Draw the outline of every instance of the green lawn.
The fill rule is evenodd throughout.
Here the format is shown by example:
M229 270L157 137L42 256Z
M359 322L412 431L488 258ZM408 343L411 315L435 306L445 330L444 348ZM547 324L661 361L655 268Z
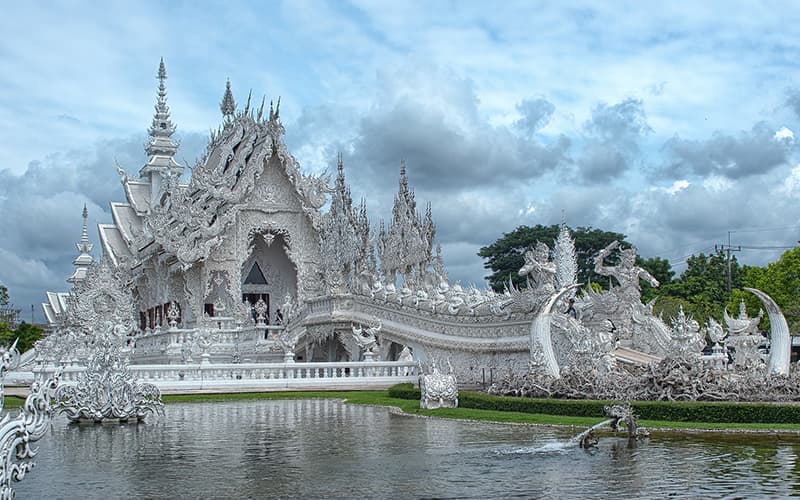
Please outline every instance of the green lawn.
M408 414L480 421L503 422L531 424L588 427L604 419L603 414L596 417L582 417L463 408L428 410L419 409L419 400L402 399L389 397L387 391L319 391L317 392L287 392L171 395L162 397L166 404L181 402L220 402L236 400L261 399L292 399L331 398L342 399L352 404L359 404L396 407ZM687 430L707 429L718 430L747 430L800 432L800 424L724 423L689 422L649 420L640 420L639 425L652 429ZM24 403L24 399L7 395L4 399L4 408L9 409L18 408Z
M352 404L361 404L397 407L409 414L468 420L587 427L604 420L603 414L596 417L581 417L474 409L466 408L423 410L419 408L419 401L406 399L392 398L387 395L387 391L339 391L337 392L283 392L261 393L219 394L205 394L164 396L165 403L178 402L205 402L256 399L286 399L331 398L343 399ZM800 432L800 424L723 423L683 422L648 420L639 420L640 425L652 429L686 430L691 429L732 430L768 430Z

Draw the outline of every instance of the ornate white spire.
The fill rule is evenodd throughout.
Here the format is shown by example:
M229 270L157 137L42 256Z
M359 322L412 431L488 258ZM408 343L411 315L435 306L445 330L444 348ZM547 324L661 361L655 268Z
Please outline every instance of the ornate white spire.
M566 224L565 217L562 211L562 221L560 230L555 242L553 250L553 260L556 264L556 288L560 289L577 283L577 273L578 269L577 256L572 236Z
M159 84L157 102L155 108L155 112L149 132L150 138L145 150L148 156L160 155L173 157L178 148L178 144L171 137L176 128L170 118L169 106L167 104L167 96L165 82L167 77L163 57L160 62L158 74Z
M179 145L177 141L173 140L172 136L176 129L170 117L170 112L167 100L165 81L167 76L163 57L160 62L157 77L159 81L158 93L154 116L149 131L149 140L145 147L146 154L150 157L148 161L140 170L140 177L150 179L152 186L151 190L152 200L161 194L163 178L169 177L180 178L183 173L183 167L174 160L174 156L177 152ZM152 178L154 173L158 174L156 179Z
M225 118L231 118L234 116L236 109L236 105L231 89L231 84L229 78L226 83L226 89L222 100L220 104L220 109L222 113Z
M67 280L68 283L76 284L84 280L88 269L94 260L90 254L93 248L93 244L89 242L88 233L88 211L85 203L82 214L83 218L83 224L80 242L76 246L79 254L73 262L76 268L73 274Z
M397 273L403 274L405 280L410 281L421 278L427 271L428 266L431 262L435 230L430 207L427 207L424 219L417 214L415 196L413 190L409 189L405 161L401 161L401 165L398 195L395 196L392 212L392 220L388 228L380 232L379 240L379 254L384 275L390 283L394 282Z

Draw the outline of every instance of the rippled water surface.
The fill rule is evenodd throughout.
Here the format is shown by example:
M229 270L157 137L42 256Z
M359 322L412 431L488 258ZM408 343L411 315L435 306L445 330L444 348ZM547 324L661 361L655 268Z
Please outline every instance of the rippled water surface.
M69 426L63 417L57 418L47 436L38 443L37 466L16 486L17 498L258 498L271 497L316 498L324 497L397 498L441 497L454 498L543 498L786 497L800 494L797 465L800 440L793 437L654 434L650 439L631 446L623 437L601 437L597 448L586 451L569 443L573 433L542 428L415 418L390 414L386 409L342 404L331 399L168 404L164 418L140 425Z

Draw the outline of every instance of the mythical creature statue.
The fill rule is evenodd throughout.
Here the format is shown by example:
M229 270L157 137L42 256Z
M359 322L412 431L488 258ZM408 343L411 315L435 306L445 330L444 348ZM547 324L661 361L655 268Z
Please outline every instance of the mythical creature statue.
M743 299L740 302L738 317L734 318L730 316L726 306L723 312L723 317L731 336L742 335L756 335L758 330L758 325L763 317L764 311L760 309L757 316L751 319L748 315L746 305Z
M636 249L633 247L620 250L620 263L616 266L605 266L604 259L611 254L613 250L619 247L619 241L615 240L603 249L599 253L595 258L595 272L600 275L614 277L618 282L621 289L619 293L633 303L641 303L641 293L640 280L644 279L654 287L659 287L659 282L649 272L642 268L635 265L636 257Z
M30 392L22 409L15 418L9 411L0 419L0 449L2 449L2 467L0 471L0 499L12 499L15 493L11 483L22 480L35 464L31 459L35 457L37 450L31 447L31 443L40 440L48 430L52 413L50 406L53 391L58 387L60 371L44 382L36 381L31 385ZM19 359L15 341L9 350L0 347L0 413L3 409L3 384L6 373L14 367Z
M648 272L635 264L636 256L635 248L620 249L621 260L617 266L605 266L604 259L620 246L618 241L614 241L598 253L595 259L595 273L615 278L619 285L603 293L588 292L579 305L585 319L590 320L596 318L595 322L611 318L615 325L617 337L629 343L635 336L637 331L641 333L640 337L648 344L648 351L653 350L658 354L669 349L668 327L652 315L650 308L641 304L641 293L640 280L644 279L653 286L659 286L658 281Z
M582 448L589 448L594 446L599 442L594 433L594 431L607 425L616 433L619 429L619 424L624 423L627 429L629 438L633 439L641 435L646 435L643 429L637 428L636 417L630 404L612 405L604 406L604 412L608 419L593 426L580 434L573 439Z
M374 355L374 351L378 345L377 333L382 329L382 324L380 320L378 320L365 330L361 324L357 327L351 324L352 334L358 346L366 354L364 355L370 357Z
M550 260L550 251L548 246L544 243L537 241L534 249L526 251L524 255L525 265L517 272L521 276L531 276L533 283L533 290L537 293L543 293L547 294L551 293L555 290L556 264Z
M759 370L763 369L765 362L764 356L758 351L758 347L767 340L758 333L758 326L763 316L763 310L754 318L748 317L746 306L743 299L740 304L738 317L734 318L729 315L726 307L722 314L729 331L728 344L734 350L733 359L733 367L738 370L747 370L752 369Z
M685 314L682 305L679 309L678 317L672 320L671 336L674 346L673 356L679 356L693 358L698 357L705 346L705 333L701 331L700 326L692 317Z
M85 371L79 374L77 385L60 386L55 394L55 409L72 421L86 422L121 421L132 421L137 422L144 419L147 414L163 414L163 405L159 389L153 384L138 382L128 370L127 360L122 356L119 343L115 343L106 338L96 340L96 350Z
M420 382L421 393L420 408L425 409L448 408L454 408L458 407L458 388L456 379L452 367L448 360L449 374L442 374L436 366L435 361L431 362L432 372L422 376Z
M297 312L296 308L295 303L291 295L288 292L285 297L284 302L281 306L281 310L283 315L283 324L288 326L292 320L296 319Z

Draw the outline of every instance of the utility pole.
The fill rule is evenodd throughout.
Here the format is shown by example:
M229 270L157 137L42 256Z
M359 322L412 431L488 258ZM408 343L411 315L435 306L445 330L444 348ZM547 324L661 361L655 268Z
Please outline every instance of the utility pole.
M741 246L732 247L731 242L731 233L735 231L727 231L728 237L727 245L725 244L715 245L715 251L725 251L727 256L727 287L728 295L730 296L732 292L732 280L731 257L732 252L741 251Z

